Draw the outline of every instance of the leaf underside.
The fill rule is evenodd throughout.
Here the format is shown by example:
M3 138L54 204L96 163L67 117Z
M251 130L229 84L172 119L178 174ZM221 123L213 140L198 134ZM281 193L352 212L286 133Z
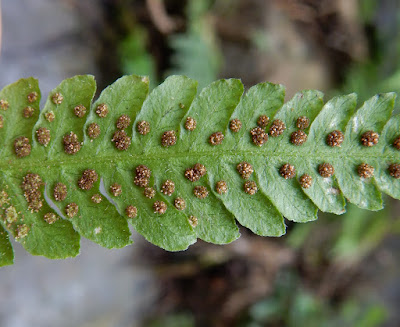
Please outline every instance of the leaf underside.
M22 79L4 88L0 95L0 265L13 264L13 253L9 235L15 238L29 253L56 259L76 256L79 252L80 235L107 248L120 248L132 243L128 222L150 242L169 251L184 250L198 239L217 244L229 243L240 236L237 222L261 236L282 236L285 232L284 217L295 222L305 222L317 219L317 210L339 214L345 213L346 200L364 209L377 210L383 207L381 193L400 199L400 115L392 116L395 93L379 94L367 101L357 110L355 93L336 97L324 104L321 91L304 90L284 104L285 91L282 85L263 83L254 86L245 92L242 83L238 79L219 80L206 87L198 94L196 81L183 76L171 76L149 94L148 78L133 75L122 77L103 91L97 100L93 102L96 86L93 76L78 76L65 80L51 92L43 109L39 109L40 93L37 80L33 78ZM343 141L338 147L328 143L327 135L334 131L342 131ZM371 146L363 145L366 131L379 136L379 141ZM239 163L246 163L255 171L246 177L238 167ZM138 166L148 168L151 173L139 182ZM274 127L279 119L286 127L281 135L274 134ZM335 170L328 176L320 172L323 162ZM293 133L299 133L301 127L304 142L299 146ZM147 134L140 129L144 121L149 123L150 130ZM308 118L309 125L299 125L298 117ZM258 121L261 114L270 118L266 125ZM240 119L241 129L235 129L232 122ZM177 197L185 202L185 209L176 204ZM67 188L65 192L54 192L62 184ZM222 133L223 140L213 137L216 132ZM203 165L205 170L195 169L197 163ZM95 135L93 127L99 128L101 134Z

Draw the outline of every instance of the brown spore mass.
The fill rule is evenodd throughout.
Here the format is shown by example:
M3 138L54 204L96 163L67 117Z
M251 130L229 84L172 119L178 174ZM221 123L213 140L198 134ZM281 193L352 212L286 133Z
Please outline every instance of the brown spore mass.
M269 129L269 134L273 137L277 137L279 136L283 133L286 128L284 122L278 119L272 122L272 124Z
M175 189L175 183L171 180L167 180L162 184L161 189L161 193L166 194L164 195L170 196L174 193Z
M284 178L287 179L291 179L295 177L296 173L296 171L294 166L289 164L290 163L285 163L287 164L282 165L279 171L280 175Z
M50 130L46 128L42 127L41 127L37 130L36 131L36 137L38 142L46 147L49 143L51 138L50 134Z
M300 177L299 182L302 188L308 189L309 188L312 186L312 178L311 176L307 174L304 174Z
M238 164L236 168L238 172L241 176L244 179L248 179L254 171L252 165L247 162L242 162Z
M304 131L300 130L292 132L290 139L290 142L295 145L298 146L302 145L303 144L307 141L307 135Z
M204 186L195 186L193 190L193 193L197 198L202 199L206 198L208 195L208 191L206 187Z
M104 104L100 104L97 106L95 111L96 113L100 118L104 118L108 115L109 111L108 107L107 105L103 103Z
M28 156L31 152L31 146L28 138L23 136L19 137L14 140L14 149L17 156L18 157L20 158Z
M150 123L146 121L139 121L136 127L139 134L144 135L148 134L150 131Z
M212 145L218 145L222 144L223 139L224 141L224 136L222 132L216 132L212 134L211 134L209 138L209 143Z
M191 117L187 117L185 123L185 129L190 130L188 131L192 131L196 129L196 127L197 123L195 119Z
M117 197L121 195L122 193L122 186L120 184L114 183L110 186L110 191L113 196Z
M164 147L168 147L172 146L176 144L177 139L175 131L171 130L172 131L168 131L164 132L161 138L161 145Z
M256 145L261 147L262 145L268 141L268 135L264 130L264 129L260 127L256 127L250 130L250 134L252 138L252 142Z
M82 173L82 177L79 179L78 184L79 188L80 188L83 190L88 190L92 188L94 183L98 180L98 175L95 170L91 169L87 169Z
M265 115L262 115L258 117L257 121L257 125L262 128L265 128L268 124L270 120L270 118L269 117Z
M87 133L90 139L95 139L100 135L101 129L100 131L100 126L96 123L92 123L88 126L87 131Z
M248 195L253 195L257 193L258 189L256 183L253 181L246 181L244 184L244 189L245 193L250 194Z
M226 194L228 190L228 187L226 181L222 180L217 182L215 188L217 193L221 195L224 194Z
M65 184L61 183L58 183L54 186L53 195L56 201L64 201L67 196L67 188Z
M368 131L364 133L363 133L360 140L362 145L367 147L371 147L377 144L379 140L379 134L373 131Z
M184 199L181 197L177 197L174 201L174 205L177 210L184 210L186 208L186 204Z
M125 115L121 115L117 120L116 125L117 129L121 129L121 130L125 129L130 125L131 121L130 117L129 116L124 114Z
M72 202L73 203L69 203L65 208L65 212L67 216L67 217L72 218L76 216L79 210L79 206L76 203Z
M81 148L81 146L77 136L74 132L71 131L70 133L65 135L63 138L64 149L65 153L73 155L74 154L78 152Z
M86 107L81 104L74 107L74 113L77 117L82 118L85 116L87 110Z
M115 147L119 150L122 151L126 150L130 147L131 143L131 139L124 130L119 130L114 133L111 141L114 142Z
M333 176L334 172L335 172L334 168L331 164L327 163L323 163L318 166L318 171L321 176L325 178L327 178Z
M28 102L31 103L35 102L38 98L38 93L36 92L32 92L28 94L27 97Z
M341 131L337 130L334 130L327 135L326 140L327 145L331 146L332 147L340 147L344 140L344 135Z
M296 121L296 127L302 130L303 130L309 127L310 125L310 120L309 118L305 116L300 116L302 117L298 117Z
M54 104L59 105L63 102L64 98L62 94L58 92L52 95L52 101Z
M164 214L166 212L167 208L167 206L165 202L161 201L156 201L153 205L154 213L160 214Z
M135 218L137 215L137 209L136 207L132 205L128 205L125 210L125 214L129 217L127 218Z
M23 109L23 115L25 118L29 118L33 116L35 109L33 107L29 106L28 106Z
M391 164L388 169L390 175L395 178L398 179L400 178L400 164L396 163L395 164Z
M231 131L235 133L239 132L242 127L242 122L238 119L234 119L230 121L229 127Z

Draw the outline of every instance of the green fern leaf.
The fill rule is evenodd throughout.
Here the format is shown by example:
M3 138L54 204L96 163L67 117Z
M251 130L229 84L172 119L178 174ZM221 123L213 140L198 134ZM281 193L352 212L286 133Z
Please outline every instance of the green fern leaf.
M93 103L96 87L93 76L77 76L62 82L49 96L43 109L39 111L40 91L34 78L22 79L0 91L0 265L12 264L13 255L9 234L21 243L29 253L54 258L66 258L78 255L80 235L107 248L120 248L132 243L128 222L151 243L171 251L184 250L198 239L218 244L229 243L240 236L236 221L261 236L282 236L285 232L284 217L295 222L315 221L318 210L339 214L345 213L346 200L362 208L376 211L382 208L381 191L400 200L400 116L392 116L395 97L393 93L377 95L366 102L357 111L355 94L335 97L324 105L321 92L309 90L300 92L284 105L284 86L261 82L244 93L242 82L234 79L216 81L197 94L197 82L184 76L171 76L149 94L148 79L135 75L122 77L103 91Z

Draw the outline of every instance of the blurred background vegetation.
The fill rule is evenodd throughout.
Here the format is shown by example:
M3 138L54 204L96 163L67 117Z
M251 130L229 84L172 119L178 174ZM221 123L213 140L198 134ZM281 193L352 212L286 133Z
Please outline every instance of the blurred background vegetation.
M198 80L201 88L218 78L240 78L247 88L265 80L286 85L288 99L301 89L312 88L325 92L326 100L337 94L357 92L360 103L376 93L390 91L400 92L400 0L116 0L101 0L96 4L102 23L91 26L90 34L95 43L99 88L106 86L123 74L149 75L153 88L170 74L183 74ZM287 220L287 235L279 239L263 238L254 235L243 228L241 239L227 246L216 246L199 242L187 251L180 253L168 253L148 244L141 244L140 255L135 255L135 264L151 267L158 279L159 295L155 305L146 309L145 320L131 325L188 327L195 326L281 327L346 326L369 327L381 326L400 327L400 219L400 202L385 197L386 208L379 212L370 212L348 205L346 214L339 216L320 214L317 223L293 224ZM67 0L84 18L91 8L79 1Z

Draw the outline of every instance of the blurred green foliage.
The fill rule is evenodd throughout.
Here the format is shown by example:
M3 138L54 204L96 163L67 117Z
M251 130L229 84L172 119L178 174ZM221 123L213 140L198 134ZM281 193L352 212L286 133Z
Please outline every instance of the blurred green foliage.
M274 292L271 296L252 305L237 327L287 326L285 327L339 327L343 326L362 327L370 327L379 326L386 320L386 311L382 306L369 303L360 303L359 301L349 300L343 302L337 306L331 304L315 296L301 287L298 277L292 272L283 272L277 279Z

